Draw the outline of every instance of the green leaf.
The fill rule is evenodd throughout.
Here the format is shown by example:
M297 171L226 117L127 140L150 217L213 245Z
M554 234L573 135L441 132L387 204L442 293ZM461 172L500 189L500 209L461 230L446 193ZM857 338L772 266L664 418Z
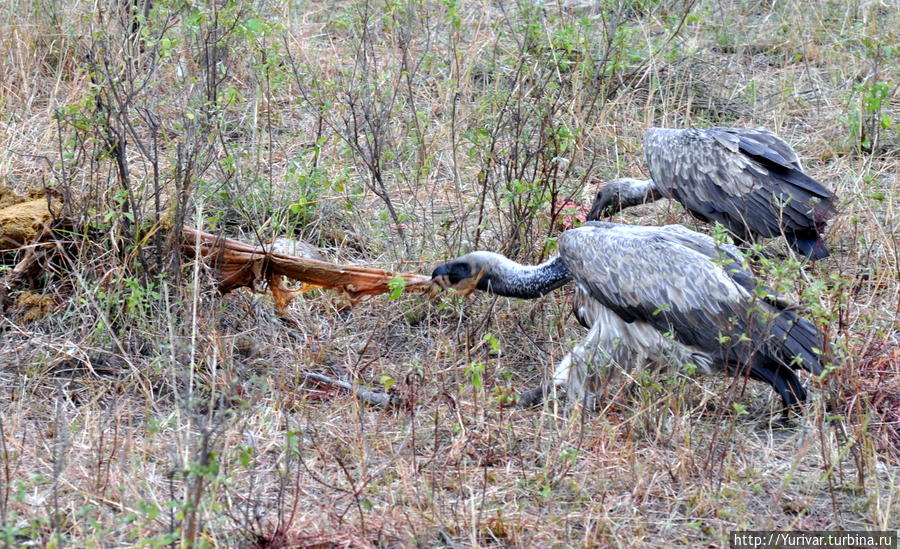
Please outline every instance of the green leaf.
M253 450L252 447L246 446L241 447L239 454L239 461L243 467L247 467L250 463L252 459Z
M488 333L483 336L483 340L488 341L491 351L495 354L499 354L501 350L501 345L500 347L499 339L491 333Z
M391 387L395 384L395 380L390 376L385 374L380 376L379 381L384 387L386 391L390 391Z
M482 363L473 362L466 369L466 374L470 379L472 384L475 389L481 389L483 386L483 375L485 367Z
M393 300L399 299L400 296L404 293L406 285L406 280L402 276L398 275L388 281L388 287L390 290L389 298Z
M262 22L257 19L248 19L245 24L245 27L254 34L258 34L262 30L263 26Z

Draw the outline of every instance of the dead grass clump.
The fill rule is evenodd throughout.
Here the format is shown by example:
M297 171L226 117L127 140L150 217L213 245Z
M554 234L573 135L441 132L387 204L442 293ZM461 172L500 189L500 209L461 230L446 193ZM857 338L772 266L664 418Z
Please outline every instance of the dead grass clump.
M22 292L16 296L13 313L15 314L18 322L27 324L40 319L52 312L58 307L56 301L52 296L42 295L32 292Z
M875 415L872 427L880 436L879 440L882 447L895 463L900 463L900 343L893 337L871 343L864 351L858 362L860 386L858 392L849 399L846 407L851 410L858 399L865 399Z

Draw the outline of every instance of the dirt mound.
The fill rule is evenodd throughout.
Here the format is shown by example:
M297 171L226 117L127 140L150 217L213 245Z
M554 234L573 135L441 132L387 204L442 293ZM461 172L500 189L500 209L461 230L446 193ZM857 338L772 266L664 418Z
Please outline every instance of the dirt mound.
M38 294L38 293L27 291L20 294L16 297L14 308L18 321L26 324L42 318L56 309L57 304L52 296Z
M32 191L27 198L14 193L9 187L0 186L0 250L6 250L15 249L33 242L49 221L54 215L58 214L61 208L61 202L49 198L41 191Z

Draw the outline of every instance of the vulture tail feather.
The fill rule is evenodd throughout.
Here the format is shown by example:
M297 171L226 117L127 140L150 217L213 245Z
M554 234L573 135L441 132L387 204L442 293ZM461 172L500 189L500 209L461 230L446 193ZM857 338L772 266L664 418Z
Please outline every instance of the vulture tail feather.
M806 237L795 234L787 234L786 237L791 248L803 255L811 260L819 260L829 256L829 252L825 243L819 236L810 237Z
M752 366L750 373L751 378L770 384L781 397L786 408L790 408L806 401L806 392L802 386L798 377L788 368L773 362L765 362L765 363Z

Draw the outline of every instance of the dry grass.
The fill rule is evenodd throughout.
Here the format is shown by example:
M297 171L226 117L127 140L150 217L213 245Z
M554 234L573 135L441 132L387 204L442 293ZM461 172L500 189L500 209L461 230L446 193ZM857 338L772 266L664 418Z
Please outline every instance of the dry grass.
M407 546L722 546L737 529L887 529L900 527L900 251L897 35L900 13L888 2L628 2L618 11L580 2L533 4L425 2L222 3L191 8L159 0L141 38L130 33L131 16L108 3L38 0L0 5L0 182L23 194L46 185L59 191L75 224L32 289L60 305L37 321L28 307L8 306L0 328L0 534L7 545L328 547ZM499 403L545 376L583 332L570 316L567 289L532 303L477 296L377 298L351 308L338 296L314 291L293 304L289 321L274 318L269 298L247 294L218 297L209 273L197 265L172 263L170 227L182 221L252 242L290 235L317 243L331 259L427 273L437 260L480 246L534 262L552 251L557 200L589 201L598 180L644 173L640 142L647 125L764 125L777 131L798 149L807 172L836 189L841 209L828 234L832 257L800 271L789 261L775 260L762 275L792 290L812 311L844 363L822 381L810 380L812 400L805 416L781 426L771 391L751 382L739 398L749 413L733 408L727 380L645 380L641 389L615 398L601 414L566 416L553 401L540 410L507 409ZM402 394L409 406L392 412L368 408L341 391L302 385L307 370ZM695 224L675 205L660 202L621 214L621 222Z

